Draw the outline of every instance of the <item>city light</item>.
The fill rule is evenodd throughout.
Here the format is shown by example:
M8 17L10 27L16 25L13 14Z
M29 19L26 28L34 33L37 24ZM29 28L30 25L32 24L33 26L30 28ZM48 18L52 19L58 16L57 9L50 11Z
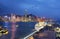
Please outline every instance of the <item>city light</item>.
M3 16L6 18L8 18L8 16Z
M54 30L57 32L60 32L60 28L58 27L57 26Z

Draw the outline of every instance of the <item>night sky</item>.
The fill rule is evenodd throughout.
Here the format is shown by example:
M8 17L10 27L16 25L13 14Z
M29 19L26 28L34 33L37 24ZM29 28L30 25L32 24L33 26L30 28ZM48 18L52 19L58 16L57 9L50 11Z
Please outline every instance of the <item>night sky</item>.
M0 0L0 12L1 14L0 15L4 14L8 14L13 13L23 15L24 13L25 8L27 11L27 13L31 14L31 13L37 16L41 16L50 17L51 19L51 17L56 19L60 19L59 14L60 16L60 0Z

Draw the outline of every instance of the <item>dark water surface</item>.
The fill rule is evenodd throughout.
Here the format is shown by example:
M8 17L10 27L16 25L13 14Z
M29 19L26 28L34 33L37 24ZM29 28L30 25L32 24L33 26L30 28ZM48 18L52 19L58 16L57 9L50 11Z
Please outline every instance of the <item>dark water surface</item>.
M16 31L15 32L14 31L15 35L14 39L21 39L33 32L34 32L34 30L35 24L38 22L19 22L15 23L15 25ZM0 39L11 39L12 35L12 25L14 25L13 23L9 22L0 22L0 23L2 26L7 28L9 32L9 34L1 36ZM42 33L47 34L45 33L49 34L45 37L38 38L36 37L35 39L55 39L56 38L55 33L56 32L50 31L45 31ZM45 28L44 30L46 30ZM46 38L46 37L47 37L48 38Z
M14 24L19 27L16 27L16 31L14 32L15 34L15 38L13 39L19 39L23 38L33 32L34 27L36 23L37 22L18 22ZM1 39L11 39L12 31L12 25L15 25L10 22L3 22L3 27L6 27L8 29L9 33L8 35L4 35L1 37L0 38ZM0 23L1 23L1 22L0 21Z

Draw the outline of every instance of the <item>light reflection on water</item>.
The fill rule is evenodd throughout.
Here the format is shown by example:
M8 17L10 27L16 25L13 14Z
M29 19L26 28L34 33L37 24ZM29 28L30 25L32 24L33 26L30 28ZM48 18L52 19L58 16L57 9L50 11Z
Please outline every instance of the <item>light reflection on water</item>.
M25 23L21 22L18 22L15 24L16 30L14 33L15 33L15 38L13 39L20 39L28 35L33 32L34 26L36 23L37 22L23 22ZM0 37L0 39L11 39L12 33L12 23L10 22L3 22L3 26L6 26L9 31L9 34L7 35L3 35L5 36ZM51 33L47 33L50 34L47 36L50 36ZM18 27L16 27L17 24Z
M24 22L26 23L20 22L18 22L14 25L16 29L17 30L13 33L15 33L15 38L13 39L17 39L22 38L28 35L28 34L33 32L34 26L36 23L37 22ZM12 33L12 23L10 22L3 22L3 26L7 28L9 30L9 34L5 36L2 36L0 39L11 39ZM18 27L15 26L18 25Z

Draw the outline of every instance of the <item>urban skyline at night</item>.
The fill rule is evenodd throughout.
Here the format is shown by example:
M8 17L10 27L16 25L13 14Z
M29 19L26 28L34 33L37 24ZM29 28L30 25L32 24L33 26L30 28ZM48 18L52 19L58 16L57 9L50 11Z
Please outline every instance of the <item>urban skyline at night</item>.
M60 5L58 4L60 4L59 0L13 0L15 1L11 0L0 0L0 12L1 14L0 15L4 14L8 14L12 13L17 14L22 14L23 16L25 9L27 9L27 13L37 15L35 16L39 16L44 17L42 16L47 17L48 17L56 19L60 19L59 15L60 13L59 9L60 11Z
M60 0L0 0L0 39L60 39Z

